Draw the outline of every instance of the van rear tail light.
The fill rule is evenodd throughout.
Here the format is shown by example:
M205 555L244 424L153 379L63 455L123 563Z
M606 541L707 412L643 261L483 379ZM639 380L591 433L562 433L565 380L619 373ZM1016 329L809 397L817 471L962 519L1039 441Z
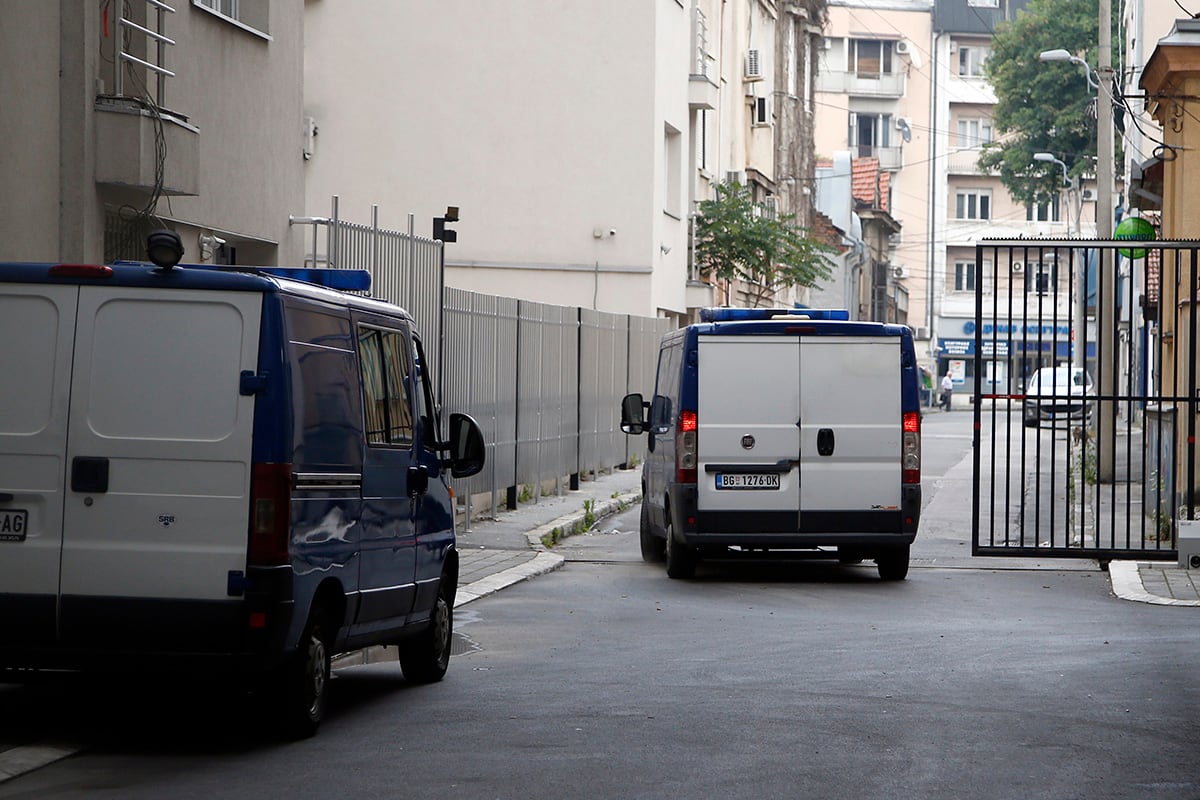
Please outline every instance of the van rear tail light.
M683 483L697 483L697 435L698 423L696 411L684 410L680 414L677 425L676 438L676 453L677 481Z
M919 484L921 479L920 468L921 453L920 430L920 419L919 412L903 412L902 417L902 484Z
M289 563L290 510L292 465L287 463L256 463L253 467L251 490L249 545L249 564L257 566L277 566Z

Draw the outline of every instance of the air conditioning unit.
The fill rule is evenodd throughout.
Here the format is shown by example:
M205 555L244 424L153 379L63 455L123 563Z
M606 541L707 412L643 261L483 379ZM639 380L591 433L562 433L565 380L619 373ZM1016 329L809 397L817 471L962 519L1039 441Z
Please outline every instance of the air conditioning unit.
M912 44L907 40L899 40L894 43L895 52L902 55L909 54L911 51Z
M1025 266L1024 262L1020 261L1013 261L1011 264L1011 268L1012 272L1016 273L1020 273L1024 271Z
M958 49L958 44L952 41L950 44L949 49L950 54L952 55L956 53Z
M758 81L763 79L763 67L760 50L756 49L749 49L746 54L745 61L744 79L747 81Z
M929 339L929 327L917 327L915 330L915 337L918 339Z
M1097 196L1095 189L1083 189L1081 193L1081 197L1082 201L1095 201Z
M833 39L829 37L823 37L822 39L821 48L825 50L830 50L833 46Z
M908 274L907 270L902 266L893 266L891 272L893 279L898 279L896 280L907 278Z

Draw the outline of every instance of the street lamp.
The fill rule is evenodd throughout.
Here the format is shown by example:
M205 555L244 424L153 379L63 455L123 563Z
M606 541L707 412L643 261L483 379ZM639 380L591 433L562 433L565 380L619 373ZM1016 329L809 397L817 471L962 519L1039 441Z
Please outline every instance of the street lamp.
M1076 288L1075 307L1074 315L1078 320L1073 343L1073 365L1081 370L1085 370L1086 328L1086 293L1084 260L1082 254L1074 258L1074 274L1073 279ZM1077 179L1070 179L1066 163L1047 152L1038 152L1033 154L1033 161L1055 163L1062 169L1063 187L1067 191L1072 207L1074 219L1073 232L1077 238L1080 234L1080 222L1082 202Z
M1085 68L1085 74L1089 87L1094 90L1098 90L1099 84L1092 76L1093 71L1088 63L1084 60L1078 57L1071 55L1066 49L1054 49L1039 53L1038 60L1044 62L1068 62Z

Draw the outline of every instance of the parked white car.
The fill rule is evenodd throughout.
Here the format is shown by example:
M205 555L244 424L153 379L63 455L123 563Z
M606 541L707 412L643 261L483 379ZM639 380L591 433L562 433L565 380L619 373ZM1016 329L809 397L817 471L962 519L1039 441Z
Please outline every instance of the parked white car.
M1092 379L1082 367L1059 366L1039 369L1033 375L1026 388L1024 402L1024 422L1027 427L1038 427L1045 422L1053 423L1057 421L1090 420L1094 403L1094 389Z

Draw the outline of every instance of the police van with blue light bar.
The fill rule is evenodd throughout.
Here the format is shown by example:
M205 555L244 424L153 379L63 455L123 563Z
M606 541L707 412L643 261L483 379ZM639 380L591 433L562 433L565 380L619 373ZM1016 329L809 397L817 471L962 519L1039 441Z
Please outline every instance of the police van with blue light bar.
M426 346L410 315L397 306L345 291L366 289L370 274L353 270L179 267L182 249L167 231L150 247L157 264L0 264L0 522L0 678L21 677L37 670L227 672L246 676L269 699L282 730L290 736L312 735L323 717L332 655L372 645L395 645L404 676L415 683L440 680L448 666L458 568L450 478L473 475L483 467L484 442L478 425L466 414L450 414L448 439L443 439Z
M851 321L845 310L712 308L702 310L700 322L665 335L659 350L654 393L648 401L641 393L625 396L620 427L628 434L649 436L642 477L641 550L645 561L664 561L670 578L692 578L699 560L775 551L854 563L873 558L881 580L904 580L921 508L919 378L911 330L903 325Z

